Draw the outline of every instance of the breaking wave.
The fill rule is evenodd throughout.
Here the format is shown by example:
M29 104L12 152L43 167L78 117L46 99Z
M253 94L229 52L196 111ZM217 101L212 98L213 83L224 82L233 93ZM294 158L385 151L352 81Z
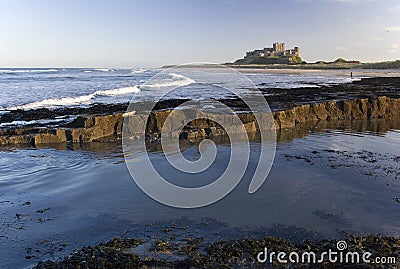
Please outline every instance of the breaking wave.
M114 69L102 68L98 68L94 69L95 71L106 72L114 72L115 70Z
M8 108L8 110L25 109L25 110L30 109L34 109L47 107L71 106L83 104L88 104L97 96L116 96L129 94L134 93L139 93L140 91L139 87L135 86L125 87L108 90L100 90L90 94L73 97L53 98L40 101L34 102L19 106L15 106Z
M101 72L112 72L116 71L114 69L102 68L93 68L95 69L83 70L84 73Z
M149 70L145 69L140 68L140 69L131 70L131 74L142 74L147 72Z
M145 84L142 86L146 87L153 88L172 87L175 87L188 85L194 83L195 83L195 81L182 75L174 73L169 73L171 74L168 74L171 78L165 80L157 83L151 84Z
M83 105L89 104L97 97L105 96L108 97L112 97L125 95L132 94L136 94L140 93L142 88L158 89L159 88L176 87L188 85L194 83L195 81L182 75L174 73L170 73L167 78L163 78L158 82L154 84L146 84L123 87L107 90L98 90L94 92L89 94L72 97L63 97L46 99L22 105L10 107L6 109L9 110L24 109L25 110L41 108L48 108Z
M125 87L109 90L100 91L96 91L95 94L95 95L114 96L123 95L133 93L138 93L141 91L139 87L135 85L136 86Z
M8 108L8 110L25 109L23 110L30 109L34 109L47 107L68 106L82 104L88 103L88 102L92 100L95 96L94 92L93 94L84 95L75 97L71 97L57 98L47 99L40 101L34 102L19 106L16 106Z
M56 69L0 69L0 73L10 74L19 73L45 73L54 72L58 72L58 70Z

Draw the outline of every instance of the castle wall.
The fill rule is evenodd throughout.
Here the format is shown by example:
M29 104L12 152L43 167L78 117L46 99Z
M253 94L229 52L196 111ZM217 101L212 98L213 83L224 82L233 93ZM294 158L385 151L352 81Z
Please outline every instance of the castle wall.
M263 57L274 56L279 57L296 56L300 56L300 51L299 47L294 47L293 49L289 49L285 50L285 43L274 42L272 48L265 48L261 50L255 50L247 52L244 58L253 57Z

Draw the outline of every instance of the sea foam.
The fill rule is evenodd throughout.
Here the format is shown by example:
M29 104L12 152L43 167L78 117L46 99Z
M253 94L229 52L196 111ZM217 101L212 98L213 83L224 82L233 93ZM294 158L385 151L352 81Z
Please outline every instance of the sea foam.
M151 84L146 84L123 87L107 90L98 90L94 92L89 94L71 97L66 97L54 98L46 99L22 105L10 107L6 109L9 110L24 109L25 110L41 108L49 108L71 106L83 105L90 104L93 100L95 98L99 96L106 96L110 97L126 95L131 94L137 94L141 92L141 88L163 88L184 86L190 84L195 83L195 81L182 75L174 73L169 73L171 74L167 74L168 78L163 78L158 82Z
M23 110L42 108L51 108L63 106L74 106L84 104L88 104L97 96L114 96L125 95L135 93L139 93L140 91L139 87L135 85L136 86L124 87L108 90L100 90L90 94L73 97L53 98L35 102L30 103L23 105L10 107L6 109L8 110L25 109Z
M10 74L17 73L43 73L54 72L58 72L58 70L56 69L0 69L0 73Z
M140 91L139 87L135 85L136 86L125 87L109 90L100 91L96 91L95 94L96 95L115 96L128 94L133 93L139 93Z
M131 74L140 74L145 73L149 70L145 69L140 68L140 69L131 70Z
M145 83L143 86L145 87L154 88L173 87L176 87L188 85L194 83L195 83L195 81L180 74L173 73L169 73L171 74L167 74L172 78L168 79L163 79L156 83L148 83L150 84Z

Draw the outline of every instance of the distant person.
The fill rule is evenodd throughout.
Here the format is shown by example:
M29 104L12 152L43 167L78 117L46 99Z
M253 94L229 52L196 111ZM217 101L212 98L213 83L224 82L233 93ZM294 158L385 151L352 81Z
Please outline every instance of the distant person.
M350 76L351 74L351 78L353 78L353 73L351 72Z

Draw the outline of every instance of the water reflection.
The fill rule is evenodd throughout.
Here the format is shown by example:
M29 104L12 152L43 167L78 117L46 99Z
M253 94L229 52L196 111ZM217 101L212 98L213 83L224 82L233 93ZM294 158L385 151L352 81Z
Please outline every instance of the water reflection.
M200 220L207 218L220 222L231 229L239 229L244 233L259 235L271 234L292 238L302 238L339 236L343 233L375 233L400 235L400 213L398 200L400 193L399 177L400 143L400 121L380 119L371 121L344 121L299 125L293 129L279 132L276 158L268 179L256 193L249 195L247 191L258 157L258 145L256 137L251 144L252 153L248 168L243 179L233 192L217 203L203 208L188 210L171 208L157 203L140 191L131 178L125 165L120 143L94 143L78 145L61 144L44 146L40 148L4 148L0 150L0 211L3 221L0 228L0 253L9 267L29 265L33 261L21 260L21 253L26 253L26 248L39 244L42 240L67 242L70 246L63 255L75 248L105 240L128 230L135 230L136 234L149 234L143 224L177 219ZM150 158L160 172L166 173L171 181L186 186L204 184L211 181L220 174L229 156L229 144L222 142L217 145L218 152L217 161L206 174L201 174L189 179L188 175L172 170L165 162L165 157L158 144L149 149ZM181 146L184 156L195 159L198 155L197 145L183 140ZM212 238L217 237L212 231L205 228L203 236ZM228 237L238 233L217 231L220 237ZM136 152L139 159L145 152ZM188 231L196 235L197 231Z

